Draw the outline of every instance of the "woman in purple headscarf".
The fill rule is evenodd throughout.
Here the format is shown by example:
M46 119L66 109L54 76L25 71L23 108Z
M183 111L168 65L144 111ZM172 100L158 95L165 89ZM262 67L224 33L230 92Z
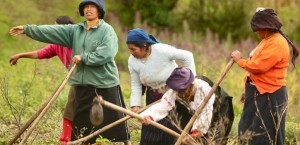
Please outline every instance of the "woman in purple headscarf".
M176 109L176 118L180 118L180 127L184 128L191 118L192 114L201 104L211 89L209 84L203 80L199 79L195 79L195 77L191 70L187 68L176 68L169 77L166 81L167 86L171 89L166 92L163 96L160 102L152 106L140 114L146 119L143 120L143 124L148 124L147 118L154 121L159 121L167 117L170 111ZM190 131L191 136L195 139L199 139L198 137L205 135L208 131L210 126L213 114L213 106L215 99L215 94L213 94L199 116L198 116L193 125ZM189 136L183 142L187 143ZM174 144L174 142L169 144ZM188 110L189 112L185 111Z
M248 72L245 78L245 96L243 95L242 99L244 103L243 113L242 114L238 129L239 137L242 144L259 145L283 145L285 136L285 122L288 96L286 86L286 74L289 64L290 56L289 43L292 47L292 63L295 68L295 61L299 54L299 53L295 46L286 35L282 32L281 28L282 24L273 9L258 8L251 21L251 27L253 31L257 33L262 40L254 50L250 54L248 60L242 59L242 54L238 51L232 52L231 56L237 64Z
M175 61L177 60L183 62L185 67L187 67L191 69L194 75L196 75L195 65L192 53L188 51L180 49L176 49L175 47L165 44L161 43L155 39L152 35L148 35L146 32L141 29L137 28L129 31L127 38L127 44L131 54L128 61L128 65L131 77L131 89L130 104L134 112L137 112L142 104L142 89L144 85L146 88L146 104L148 105L160 99L165 92L167 91L166 86L166 82L167 78L171 75L172 71L178 66ZM140 144L143 145L168 145L174 143L174 137L164 132L159 129L152 126L143 126ZM159 123L172 128L170 121L164 119L159 121Z

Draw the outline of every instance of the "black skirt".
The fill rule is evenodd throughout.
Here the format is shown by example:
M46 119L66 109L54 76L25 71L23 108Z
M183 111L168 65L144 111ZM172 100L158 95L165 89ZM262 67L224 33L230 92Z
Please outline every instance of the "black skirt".
M151 125L142 125L142 131L141 136L140 145L172 145L176 142L177 138L163 131L162 130ZM150 87L147 87L146 94L146 104L148 105L162 98L163 94L164 93L160 93L156 90L151 89ZM177 130L176 129L172 124L170 119L166 117L166 118L163 119L157 122L158 123L173 130Z
M239 123L238 128L239 137L241 144L258 145L268 145L277 143L277 145L284 145L285 129L286 108L288 99L287 90L285 86L282 87L273 93L260 94L254 85L248 80L246 84L245 101L243 110L241 118ZM277 131L277 136L275 135ZM278 129L276 132L276 128Z
M96 89L98 94L102 96L104 100L122 107L126 109L121 90L119 86L108 88L95 88L91 86L76 86L76 97L73 123L72 126L72 141L73 141L86 136L109 124L122 118L125 116L124 114L114 110L112 110L103 106L103 115L104 119L102 124L98 126L93 126L90 121L89 117L90 109L91 109L93 100L96 95L95 90ZM126 122L124 122L100 134L104 138L106 138L113 142L125 142L130 140L130 138ZM95 143L97 136L87 141L89 143Z

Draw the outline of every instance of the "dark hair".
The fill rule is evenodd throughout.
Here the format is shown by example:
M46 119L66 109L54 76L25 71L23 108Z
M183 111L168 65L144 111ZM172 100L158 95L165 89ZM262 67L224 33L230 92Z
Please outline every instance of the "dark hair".
M292 58L292 63L295 69L295 61L298 57L299 56L299 52L295 45L293 44L291 44L292 48L293 55Z
M136 46L141 49L145 47L145 49L147 52L152 44L143 42L129 41L125 43L130 44L132 44Z
M279 30L280 34L285 38L292 47L292 53L293 55L291 60L294 67L295 69L296 65L295 67L295 61L299 55L299 52L297 48L291 41L285 33L284 34L282 30Z
M285 33L280 29L278 30L280 31L276 30L270 29L270 31L275 32L279 32L287 41L292 48L292 58L291 60L294 68L296 67L295 65L295 61L298 57L299 56L299 52L297 48L291 41Z
M73 19L68 16L60 16L56 18L56 23L59 24L74 24L75 23Z
M266 10L259 11L255 13L251 21L251 27L254 32L258 31L260 29L268 29L274 32L274 31L278 31L288 42L292 47L292 58L291 60L294 67L295 69L295 61L299 55L299 52L295 45L294 45L285 33L280 29L282 25L282 24L281 20L277 17L277 15L273 9L264 9Z
M254 33L260 29L269 29L278 30L282 27L282 23L281 21L273 9L263 9L265 10L258 11L254 14L251 20L251 27Z

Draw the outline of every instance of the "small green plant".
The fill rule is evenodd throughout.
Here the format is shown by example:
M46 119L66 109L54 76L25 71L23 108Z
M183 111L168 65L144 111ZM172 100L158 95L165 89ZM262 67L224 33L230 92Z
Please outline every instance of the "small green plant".
M56 0L50 1L37 0L28 2L23 0L17 1L4 0L2 5L0 5L0 13L5 14L0 16L0 28L5 31L0 32L0 43L3 49L0 49L0 79L7 75L9 98L12 101L13 105L20 104L16 109L21 108L23 95L27 95L26 110L22 115L21 126L29 119L54 90L59 83L65 76L67 72L58 59L45 60L41 61L25 60L20 61L17 66L11 66L8 62L11 55L20 52L36 50L45 46L44 43L37 42L26 37L11 37L6 33L12 26L26 24L41 24L52 23L53 18L60 14L69 15L79 22L83 19L75 11L82 0L69 1L60 1ZM121 16L120 13L113 15L108 6L108 12L105 18L108 23L112 25L116 32L119 39L119 51L115 60L120 72L120 80L124 99L128 107L130 92L130 78L128 70L127 61L130 54L126 44L126 40L128 29L131 29L131 25L142 28L155 36L164 43L170 44L178 48L188 50L193 52L198 75L202 74L207 76L213 80L217 80L217 77L221 70L226 64L232 50L237 49L241 51L245 59L258 42L252 39L247 39L237 42L233 39L240 34L233 33L227 37L233 40L220 40L221 37L213 33L216 29L208 30L204 27L205 32L201 33L195 30L189 25L184 28L185 32L178 32L168 29L163 29L159 27L150 27L145 21L135 19L134 13L125 13L121 10L122 15L128 15L122 19L133 21L130 26L120 23L117 16ZM299 88L300 74L300 59L298 58L295 71L287 71L287 86L289 97L286 125L286 145L300 144L300 131L299 126L300 122L299 109L300 99L298 99L300 94ZM34 143L31 139L27 144L58 144L62 118L61 110L63 110L68 92L68 88L65 88L55 104L56 109L46 114L47 122L39 124L39 131L34 132ZM240 95L244 92L243 79L246 73L235 64L220 85L233 96L234 112L236 114L228 145L236 145L237 141L237 136L238 124L243 105L240 101ZM0 97L0 140L0 144L7 142L18 130L18 126L16 123L18 119L18 114L14 117L4 98ZM300 30L297 9L298 4L293 6L292 10L287 4L285 8L280 10L278 14L284 20L284 26L290 27L283 27L286 33L296 40ZM128 127L131 132L131 141L133 145L139 144L140 134L141 128L133 125ZM233 21L229 19L234 17L223 17L221 12L227 10L222 8L217 11L217 15L209 22L216 23L210 27L216 28L219 23L211 21L213 20L222 20ZM211 5L225 5L231 3L223 3L217 4L207 1L206 6ZM240 28L233 30L242 34L246 31L250 31L250 27L239 32ZM225 21L221 21L223 28L227 28L230 24ZM54 4L59 7L50 11L51 7L46 7ZM116 3L111 3L107 0L106 4L111 6L116 7ZM192 23L195 27L200 28L201 23ZM210 9L194 9L197 10L210 12ZM31 84L33 74L37 75ZM227 30L222 29L222 34L226 34ZM188 7L187 11L192 12L191 7ZM185 17L191 20L196 20L191 17ZM236 7L241 5L232 3ZM30 9L24 9L30 5ZM253 11L247 11L247 15ZM33 71L36 64L36 72ZM294 19L290 21L291 15ZM129 122L134 122L132 118Z
M104 139L101 135L96 139L96 143L100 143L104 145L114 144L111 142L111 141L105 138Z
M286 130L285 139L287 145L292 145L296 144L298 145L300 140L300 124L299 122L295 122L290 121L286 122L286 128L285 126Z

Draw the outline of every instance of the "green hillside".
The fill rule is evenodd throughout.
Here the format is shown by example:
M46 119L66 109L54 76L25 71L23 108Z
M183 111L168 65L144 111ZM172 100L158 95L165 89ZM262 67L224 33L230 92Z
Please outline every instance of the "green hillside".
M276 8L279 16L283 22L283 30L300 49L300 0L292 0L280 2L274 0L267 2L257 0L253 1L229 0L224 1L220 0L213 3L208 0L199 0L195 1L187 0L158 0L163 4L157 5L156 0L152 2L139 0L106 0L106 12L105 20L113 26L119 38L119 51L115 59L120 71L120 75L122 90L127 106L129 105L130 85L130 76L127 67L127 60L130 54L126 44L127 33L129 29L139 27L156 36L164 43L170 44L178 48L191 51L194 55L198 75L205 75L216 81L227 63L233 50L241 50L245 59L258 42L256 35L251 31L249 23L256 7L262 6ZM25 36L12 37L8 35L9 29L16 25L35 24L53 24L56 17L62 15L71 16L75 21L79 22L85 19L78 14L78 5L82 0L20 0L16 1L8 0L2 0L0 7L0 93L0 144L6 143L49 97L66 75L67 71L61 63L58 58L47 60L37 60L21 59L16 66L10 66L9 61L10 57L16 53L36 50L43 48L46 44L35 41ZM53 144L58 144L58 139L61 129L62 115L68 92L69 86L67 85L61 93L49 112L45 115L27 142L28 145ZM300 132L299 98L300 94L300 62L298 57L295 70L291 66L288 72L287 84L289 99L286 128L286 138L287 144L299 144ZM243 79L246 72L234 64L221 85L233 97L235 120L231 133L230 144L236 144L237 138L237 125L244 105L240 101L240 96L244 90ZM132 119L127 122L129 123L133 144L138 144L140 136L140 124L136 119Z

